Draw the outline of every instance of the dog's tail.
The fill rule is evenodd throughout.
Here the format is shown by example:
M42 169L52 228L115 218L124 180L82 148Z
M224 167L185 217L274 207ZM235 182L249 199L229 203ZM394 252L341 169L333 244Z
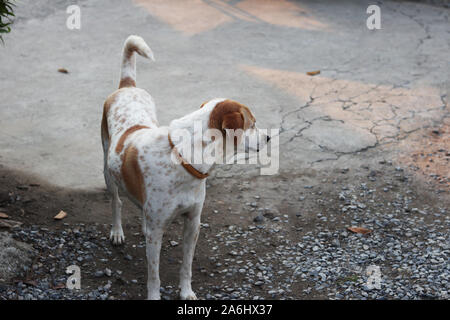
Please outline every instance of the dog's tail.
M126 40L124 45L123 54L122 64L121 69L121 74L119 88L128 87L136 87L136 58L134 53L136 52L140 55L153 61L154 61L153 53L145 42L141 37L134 35L130 35Z

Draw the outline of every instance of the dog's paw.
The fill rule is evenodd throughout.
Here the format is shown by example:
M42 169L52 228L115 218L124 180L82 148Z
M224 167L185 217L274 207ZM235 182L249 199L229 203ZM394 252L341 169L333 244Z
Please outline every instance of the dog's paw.
M112 229L110 233L110 241L115 245L120 245L124 242L125 238L122 228L118 229Z
M197 300L196 294L191 290L182 290L180 293L180 299L183 300Z
M153 293L148 293L147 298L147 300L161 300L160 294L159 292L155 292Z

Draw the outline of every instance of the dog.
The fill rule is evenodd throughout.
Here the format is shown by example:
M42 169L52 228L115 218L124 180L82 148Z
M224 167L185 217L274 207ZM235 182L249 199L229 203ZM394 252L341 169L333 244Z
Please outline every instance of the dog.
M224 138L232 130L240 130L258 138L258 149L271 139L257 128L255 118L247 106L228 99L214 99L202 104L197 110L181 118L171 121L170 126L158 126L155 104L152 97L144 90L136 87L136 54L154 61L153 52L141 37L132 35L127 38L124 44L119 89L109 95L104 104L101 126L101 135L104 154L104 177L108 192L112 195L112 214L113 220L110 239L115 246L123 243L125 239L121 222L122 203L119 197L119 190L123 193L143 212L143 232L145 236L148 271L147 285L148 299L160 299L159 259L163 235L166 228L175 217L184 216L183 239L183 257L180 273L180 299L191 300L197 299L191 287L192 263L200 226L200 218L205 198L206 188L206 178L214 164L208 163L193 164L186 160L178 144L174 144L171 135L175 130L183 129L195 136L194 122L201 123L201 130L216 129ZM226 142L221 139L207 139L201 136L199 142L204 148L212 147L225 148ZM236 145L243 144L243 134L234 137L232 142ZM174 162L174 154L178 160Z

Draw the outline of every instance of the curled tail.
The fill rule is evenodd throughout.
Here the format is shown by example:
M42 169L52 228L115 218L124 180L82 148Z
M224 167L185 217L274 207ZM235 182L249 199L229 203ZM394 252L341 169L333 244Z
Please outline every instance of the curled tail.
M154 61L154 57L152 51L141 37L132 35L126 39L124 46L122 63L121 70L121 74L119 88L128 87L136 87L136 58L134 52L136 52L140 55L153 61Z

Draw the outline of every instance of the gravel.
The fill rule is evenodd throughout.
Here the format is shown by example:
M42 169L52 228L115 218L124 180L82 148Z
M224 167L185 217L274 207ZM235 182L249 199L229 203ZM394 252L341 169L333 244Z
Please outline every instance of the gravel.
M408 187L408 177L404 175L404 168L397 167L392 170L397 174L388 175L386 179L387 186L379 191L368 187L370 180L366 183L343 185L329 200L339 204L339 209L324 214L317 212L313 218L318 221L312 231L298 230L298 238L293 237L289 229L295 229L294 223L308 224L303 214L295 214L290 217L278 213L271 219L261 219L260 213L252 220L254 224L247 227L231 226L207 240L213 250L209 260L217 267L209 276L223 280L213 289L220 292L219 296L210 294L205 297L225 299L236 299L228 292L236 289L233 279L240 276L238 297L251 300L255 295L278 299L297 299L301 296L331 299L448 299L450 290L449 237L448 230L450 219L446 208L427 205L419 198L422 208L411 207L411 203L418 198ZM346 226L360 226L372 231L366 235L346 231ZM375 275L372 271L375 266L380 272L380 287L373 286ZM394 180L403 182L402 190L394 193ZM328 200L319 198L317 190L314 196L324 203ZM389 191L390 199L386 199L384 188ZM230 252L228 257L223 257L222 252ZM308 185L306 189L316 189Z
M376 189L372 184L370 170L365 180L339 184L335 182L331 193L321 189L321 185L300 189L304 197L322 205L308 208L299 207L291 214L265 206L263 196L251 195L257 202L246 202L242 211L248 210L248 224L217 226L212 222L202 223L204 256L194 261L194 289L200 299L297 299L312 298L335 299L447 299L450 290L449 237L448 230L450 222L447 209L436 203L426 203L409 188L408 179L403 169L393 167ZM107 227L102 225L66 224L62 229L52 230L34 225L14 229L11 233L14 239L31 245L38 254L32 262L23 264L21 276L14 281L0 284L0 299L96 299L100 300L142 298L131 290L140 286L145 287L145 278L136 278L146 273L145 253L113 248L106 237ZM90 282L79 290L70 290L64 287L69 275L64 271L71 264L79 265L85 270L89 270ZM169 284L161 288L162 299L178 299L178 289ZM173 250L179 250L180 242L170 239L165 243L171 258ZM347 230L351 225L369 229L370 233L364 235ZM141 242L126 244L144 252L145 242L143 238ZM374 281L374 268L380 271L379 288ZM115 269L114 261L122 261L125 272ZM130 265L139 266L139 271L128 271ZM346 177L351 173L343 172ZM217 214L211 211L210 216Z
M19 278L23 281L10 281L12 283L0 284L0 299L4 300L9 299L26 300L47 299L51 300L60 299L98 299L103 300L110 299L111 282L103 279L105 274L111 276L111 270L97 270L92 274L101 284L94 290L70 290L64 287L70 274L66 274L66 268L70 265L78 265L83 268L90 264L94 264L93 257L97 255L98 250L108 245L105 240L100 239L103 234L94 227L87 227L82 224L78 225L69 227L61 231L50 231L46 228L35 226L23 227L22 229L13 231L12 235L14 239L31 244L39 254L35 256L31 264L25 264L19 272Z

